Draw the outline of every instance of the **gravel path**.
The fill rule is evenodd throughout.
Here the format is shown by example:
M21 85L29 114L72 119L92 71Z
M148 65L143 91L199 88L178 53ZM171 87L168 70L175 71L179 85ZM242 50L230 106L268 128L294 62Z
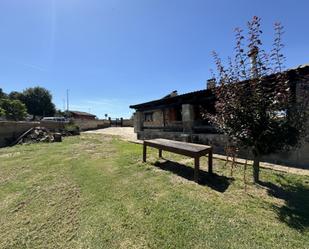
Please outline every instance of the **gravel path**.
M138 143L142 143L142 141L141 140L137 140L137 136L135 132L134 134L134 128L132 127L111 127L107 128L89 131L84 132L87 133L102 134L119 136L121 139L132 142Z

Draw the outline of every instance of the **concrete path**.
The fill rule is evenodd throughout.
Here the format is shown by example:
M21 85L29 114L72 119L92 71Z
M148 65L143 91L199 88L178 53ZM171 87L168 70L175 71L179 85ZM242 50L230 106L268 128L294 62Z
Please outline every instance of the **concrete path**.
M87 131L84 133L89 133L111 135L118 136L122 139L126 141L137 143L143 143L143 141L142 140L138 140L136 135L134 132L134 128L130 127L109 127L109 128ZM262 162L260 167L278 171L300 175L304 175L309 176L309 169L302 169L284 166L282 165L273 164L264 162ZM220 160L226 160L226 156L215 154L214 153L213 157ZM246 160L238 158L237 157L236 162L240 164L244 164ZM252 165L252 161L248 161L248 165Z

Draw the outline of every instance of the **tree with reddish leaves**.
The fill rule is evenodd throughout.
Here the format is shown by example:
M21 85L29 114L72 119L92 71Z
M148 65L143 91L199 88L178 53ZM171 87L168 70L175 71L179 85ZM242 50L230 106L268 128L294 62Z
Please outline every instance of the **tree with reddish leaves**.
M217 87L213 89L217 100L215 105L216 109L216 115L207 114L208 117L214 125L240 147L250 151L253 158L253 178L254 182L259 182L259 168L261 157L268 154L283 150L287 150L298 144L305 130L306 121L307 117L304 110L308 107L308 101L303 101L300 103L295 102L295 93L288 72L283 72L285 58L281 52L283 47L282 40L283 28L280 23L275 23L275 36L272 50L268 55L263 48L263 44L261 38L262 33L260 24L261 18L254 16L252 20L247 23L248 34L247 41L243 34L243 30L239 28L235 29L235 34L236 42L234 59L229 58L227 66L223 65L222 61L216 52L213 52L213 56L217 69L217 78L216 76ZM308 100L308 97L304 97L303 100Z

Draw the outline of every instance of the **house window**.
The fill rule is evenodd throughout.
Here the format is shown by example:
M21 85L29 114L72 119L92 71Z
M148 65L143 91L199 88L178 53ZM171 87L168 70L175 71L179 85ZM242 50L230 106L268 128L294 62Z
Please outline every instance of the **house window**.
M182 109L181 108L177 108L176 111L176 121L182 121Z
M153 120L153 112L149 113L145 113L144 116L144 120L147 122L152 122Z

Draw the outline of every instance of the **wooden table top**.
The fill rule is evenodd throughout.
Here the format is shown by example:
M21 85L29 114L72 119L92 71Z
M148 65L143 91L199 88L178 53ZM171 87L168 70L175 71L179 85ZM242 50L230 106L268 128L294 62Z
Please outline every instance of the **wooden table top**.
M211 146L198 144L184 142L158 138L158 139L145 140L144 143L147 145L156 145L160 146L169 147L177 149L184 150L196 153L206 151L212 149L212 147Z

